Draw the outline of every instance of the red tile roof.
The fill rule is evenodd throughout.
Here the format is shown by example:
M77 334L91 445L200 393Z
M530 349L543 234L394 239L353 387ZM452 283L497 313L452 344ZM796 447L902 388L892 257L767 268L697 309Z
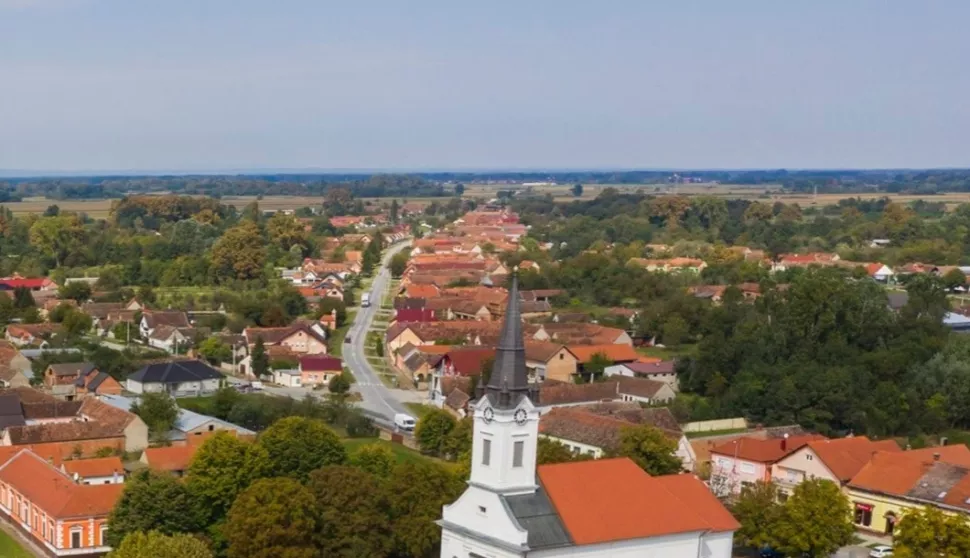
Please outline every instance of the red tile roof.
M0 285L4 285L10 289L14 289L20 287L25 287L31 289L39 289L47 285L52 285L52 281L48 278L31 278L10 277L0 279Z
M408 298L433 298L438 296L438 288L433 285L415 285L413 284L406 287L406 293Z
M630 345L622 344L597 344L595 345L569 345L568 350L576 356L577 360L581 363L587 363L597 354L601 354L614 363L619 362L634 362L641 356Z
M111 457L73 460L64 461L62 464L64 471L69 475L78 474L82 479L93 477L109 477L116 473L120 474L124 474L124 468L120 458L116 456Z
M400 323L425 322L431 322L435 321L435 314L434 310L426 308L416 308L414 309L401 309L397 310L394 320Z
M0 467L0 480L14 488L34 504L56 519L82 518L106 516L114 506L120 496L124 486L120 484L94 485L81 485L74 483L68 475L56 469L42 458L30 451L24 450Z
M738 529L739 524L698 478L688 475L652 477L627 458L619 458L538 466L538 476L553 505L575 544L580 545L595 544L699 531L732 531Z
M483 365L489 358L494 358L495 352L495 348L461 348L449 351L438 359L432 360L432 366L436 366L443 361L446 366L452 367L453 373L462 376L475 376L480 374Z
M178 446L151 448L147 448L144 452L143 461L145 461L151 469L159 471L177 472L187 470L194 454L198 447L197 445L189 445L185 446Z
M820 435L806 435L787 438L761 439L750 437L744 437L723 443L714 447L709 450L711 454L717 454L746 461L771 464L776 462L800 449L810 442L826 438Z
M807 445L819 458L828 469L842 482L847 482L855 476L870 460L873 454L878 451L901 452L901 449L894 440L873 441L864 436L811 442Z
M302 356L299 360L300 371L307 371L318 372L325 371L342 371L342 360L338 358L330 356Z

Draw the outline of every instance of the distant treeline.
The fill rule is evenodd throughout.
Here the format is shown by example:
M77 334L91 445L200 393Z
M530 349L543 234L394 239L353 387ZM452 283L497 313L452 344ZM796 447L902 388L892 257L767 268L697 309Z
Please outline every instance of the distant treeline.
M970 191L970 169L916 170L791 170L712 171L580 171L558 172L442 172L370 175L329 173L308 174L142 176L110 176L35 178L12 178L0 182L0 202L17 201L23 197L42 196L52 199L90 199L119 198L131 193L154 193L167 192L190 195L279 195L312 196L323 195L332 188L347 188L357 197L432 197L454 195L458 184L508 184L528 182L553 182L561 184L606 184L657 185L683 181L757 186L780 185L790 191L810 191L846 193L871 191L926 194Z

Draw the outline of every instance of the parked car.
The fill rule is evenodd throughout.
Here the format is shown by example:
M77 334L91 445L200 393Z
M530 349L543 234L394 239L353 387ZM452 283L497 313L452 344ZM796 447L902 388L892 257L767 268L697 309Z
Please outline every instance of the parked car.
M263 389L264 387L263 383L260 381L254 381L250 383L250 386L252 390L259 391Z
M869 558L887 558L893 556L893 550L891 546L885 545L877 545L872 548L869 554Z
M414 430L416 423L415 419L409 415L402 413L397 413L394 417L394 423L397 428L401 430L409 432Z
M761 548L759 558L785 558L783 553L775 550L769 546L765 546Z
M352 342L352 338L349 334L345 336L344 343L350 343Z

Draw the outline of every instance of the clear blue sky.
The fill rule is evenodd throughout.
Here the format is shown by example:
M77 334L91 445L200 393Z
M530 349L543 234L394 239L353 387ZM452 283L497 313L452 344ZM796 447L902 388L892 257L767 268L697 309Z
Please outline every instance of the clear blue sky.
M763 0L603 0L373 1L271 0L0 0L0 169L67 170L321 168L806 168L970 166L970 3L966 0Z

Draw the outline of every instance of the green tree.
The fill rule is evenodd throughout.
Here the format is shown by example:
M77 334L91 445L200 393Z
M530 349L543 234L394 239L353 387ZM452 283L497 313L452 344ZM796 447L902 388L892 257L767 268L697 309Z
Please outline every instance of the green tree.
M674 454L677 448L677 442L668 438L661 430L649 425L638 425L621 429L620 439L616 454L630 458L645 471L652 475L661 475L677 473L683 470L681 460Z
M450 459L455 459L465 453L470 453L472 449L472 445L474 425L472 417L464 417L455 424L454 428L450 431L445 439L441 449L443 455Z
M664 344L674 347L679 346L687 336L689 327L686 321L678 314L673 314L664 322L661 338Z
M962 515L949 515L931 506L921 509L915 509L904 514L895 529L893 538L894 558L910 558L933 557L956 558L970 556L970 527Z
M71 299L81 303L85 302L90 299L92 291L91 287L88 283L81 281L75 281L61 286L58 290L58 297L61 299Z
M572 186L571 191L573 196L579 198L577 197L582 197L584 191L584 187L581 183L577 183Z
M265 448L268 454L271 467L275 475L292 477L304 481L311 471L324 466L344 464L347 460L346 451L337 434L319 420L300 417L287 417L276 422L263 432L258 440L259 445Z
M227 385L217 390L214 394L212 400L212 414L216 417L222 420L227 420L232 410L242 398L241 394L237 390L232 387Z
M463 196L464 192L465 192L465 188L464 184L460 183L457 183L454 188L455 190L455 195L459 197Z
M942 282L946 288L952 290L958 287L966 287L967 279L965 274L958 268L954 268L945 273L942 278Z
M390 206L389 213L389 219L392 224L397 224L399 220L399 205L397 199L393 199Z
M251 356L251 369L250 373L254 375L258 380L268 375L270 371L270 363L268 354L266 353L264 341L261 336L257 336Z
M778 490L774 484L770 483L759 482L751 486L744 487L737 499L731 507L731 512L742 526L735 534L735 543L745 546L760 548L773 542L773 533L781 511L781 507L777 501Z
M226 432L219 432L209 438L198 448L190 463L187 486L200 506L200 510L206 515L209 524L222 521L238 494L244 490L255 480L269 475L274 472L270 468L268 455L262 446L242 440Z
M332 395L345 396L349 391L351 387L351 384L348 378L342 373L334 376L328 384L328 390Z
M393 277L400 278L404 273L407 267L409 260L409 256L406 250L393 255L389 263L389 268Z
M378 443L373 443L360 446L350 455L350 462L357 467L380 478L387 478L390 474L394 467L395 461L395 457L393 451L384 444Z
M75 306L65 303L61 303L48 313L48 320L53 323L59 323L63 322L68 313L74 311Z
M432 409L419 419L414 431L415 437L422 451L434 455L442 455L449 435L456 425L456 419L449 413L441 409Z
M131 407L131 412L139 416L146 424L153 439L163 439L175 426L179 413L179 408L174 398L164 392L144 393Z
M108 518L110 528L107 533L108 543L116 548L129 533L155 531L166 535L197 532L202 528L203 524L194 499L185 484L173 476L165 473L159 473L149 470L142 470L133 474L125 484L122 494Z
M429 555L435 551L440 544L441 529L434 522L440 518L442 506L454 501L462 491L463 483L440 465L430 462L405 462L396 466L386 484L388 508L390 512L392 530L395 538L395 548L398 554L416 557Z
M775 525L773 547L789 555L803 555L811 557L827 557L841 547L851 542L854 531L848 497L842 493L838 485L830 481L817 479L802 482L794 490L791 496L784 504Z
M284 250L288 250L294 246L303 246L306 242L306 235L304 225L292 215L288 215L282 212L276 212L266 223L266 231L271 241L278 245Z
M133 532L124 537L119 546L108 554L108 558L213 558L213 554L202 540L192 535L182 534L166 535L156 531L146 532Z
M25 287L15 287L13 294L14 308L19 309L36 308L36 303L30 290Z
M332 466L319 469L310 474L308 485L318 504L320 516L318 538L318 546L323 556L354 558L366 556L387 556L391 548L393 537L387 512L386 494L379 479L372 474L357 468L342 466Z
M583 365L583 374L591 381L598 379L604 378L605 372L605 368L612 365L614 363L603 353L599 352L594 354L587 363Z
M296 480L288 478L271 478L256 481L241 493L232 504L223 531L228 544L228 558L263 558L271 556L285 558L318 558L319 552L314 541L320 528L318 508L312 492Z
M44 217L36 220L30 228L29 233L30 243L55 261L55 267L60 267L67 256L84 245L84 230L79 218L75 215L60 215L49 217Z
M385 352L382 338L379 336L374 339L374 349L377 356L382 357L384 356Z
M62 325L65 334L72 339L83 335L91 330L92 326L92 318L86 314L76 309L72 309L63 316Z
M239 225L227 230L214 245L211 253L212 271L217 280L224 282L236 279L246 281L259 279L263 278L263 268L265 264L266 253L263 242L258 226L251 222L244 222Z
M542 437L537 440L537 464L541 465L548 464L571 462L583 457L582 455L575 454L565 445L557 441Z
M209 337L198 346L197 351L208 363L214 366L218 366L223 362L232 360L232 352L231 348L216 337Z

